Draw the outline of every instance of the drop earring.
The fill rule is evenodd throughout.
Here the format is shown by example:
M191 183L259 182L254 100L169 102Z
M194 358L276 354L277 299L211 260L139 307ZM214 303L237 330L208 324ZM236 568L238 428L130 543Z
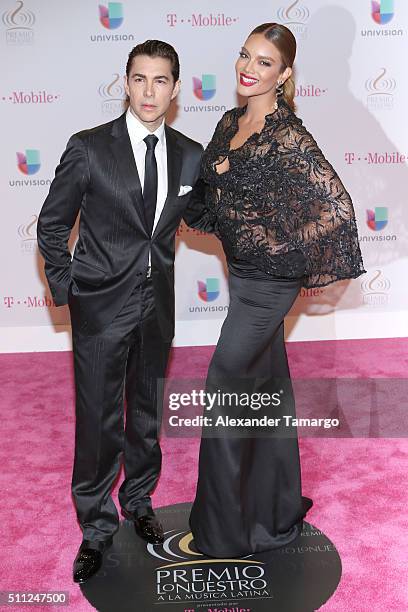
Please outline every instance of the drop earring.
M276 111L278 108L278 98L283 95L283 82L280 80L277 81L276 90L276 96L274 108L275 108Z

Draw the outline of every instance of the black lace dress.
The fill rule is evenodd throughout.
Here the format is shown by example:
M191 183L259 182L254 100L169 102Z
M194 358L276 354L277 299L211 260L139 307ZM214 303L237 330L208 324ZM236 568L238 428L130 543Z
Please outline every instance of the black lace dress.
M265 117L265 126L259 134L255 133L238 149L230 150L230 143L238 128L238 120L246 111L246 107L233 109L226 112L219 122L202 159L201 178L205 182L207 212L222 243L231 271L246 273L263 272L274 277L297 278L302 275L304 288L324 286L339 280L356 278L365 272L360 249L353 205L349 195L335 171L303 124L286 103L280 99L278 110ZM218 174L217 168L228 157L229 170Z
M238 119L247 110L238 108L227 112L221 119L203 156L200 191L206 193L203 218L222 242L229 270L229 309L209 368L206 386L207 393L222 393L232 397L239 391L274 393L277 389L284 390L281 407L267 407L264 413L269 417L296 416L295 406L284 340L284 319L302 287L323 286L341 279L356 278L364 272L352 202L339 178L299 119L284 102L280 102L278 109L266 118L262 131L253 135L238 149L230 150L230 141L238 130ZM296 428L288 435L285 429L267 431L265 437L252 430L235 435L225 429L217 430L204 426L200 449L197 490L190 516L190 524L196 548L209 556L222 557L246 556L286 545L300 535L305 515L312 504L312 500L302 496L299 452ZM230 408L218 401L212 409L213 423L221 416L243 416L238 402Z

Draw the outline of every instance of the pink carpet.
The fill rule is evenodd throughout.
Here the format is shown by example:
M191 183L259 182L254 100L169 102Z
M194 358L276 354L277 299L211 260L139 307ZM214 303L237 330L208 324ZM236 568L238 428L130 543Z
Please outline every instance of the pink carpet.
M72 562L81 539L70 495L70 484L74 437L74 416L71 353L0 355L2 438L0 454L2 468L0 473L2 497L1 516L2 533L0 590L64 590L70 593L70 609L81 612L93 609L71 580ZM326 612L408 611L408 594L406 577L408 532L407 511L408 499L406 477L408 469L408 443L406 439L338 439L304 438L300 440L304 494L313 498L314 505L307 519L324 532L338 548L343 566L341 583L332 598L320 609ZM400 339L288 343L287 347L293 377L375 377L404 378L408 370L407 339ZM197 463L198 439L163 439L163 472L153 500L156 506L193 500ZM170 376L204 377L213 348L204 347L173 349ZM36 610L49 610L50 607L35 606Z

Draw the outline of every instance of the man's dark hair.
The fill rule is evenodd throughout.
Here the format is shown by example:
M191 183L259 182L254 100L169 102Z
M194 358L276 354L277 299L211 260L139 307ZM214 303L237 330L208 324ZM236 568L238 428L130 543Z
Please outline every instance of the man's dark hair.
M180 67L178 54L172 46L165 42L157 40L148 40L143 43L136 45L129 54L126 69L126 74L128 78L134 57L141 55L146 55L153 58L156 57L161 57L169 60L171 64L171 72L175 82L179 80Z

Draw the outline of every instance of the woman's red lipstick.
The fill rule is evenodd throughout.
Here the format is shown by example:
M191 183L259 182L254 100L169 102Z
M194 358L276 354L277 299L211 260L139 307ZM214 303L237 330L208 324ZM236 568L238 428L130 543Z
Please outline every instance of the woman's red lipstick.
M240 82L243 86L248 87L252 86L256 84L257 84L258 80L245 74L246 73L240 73Z

